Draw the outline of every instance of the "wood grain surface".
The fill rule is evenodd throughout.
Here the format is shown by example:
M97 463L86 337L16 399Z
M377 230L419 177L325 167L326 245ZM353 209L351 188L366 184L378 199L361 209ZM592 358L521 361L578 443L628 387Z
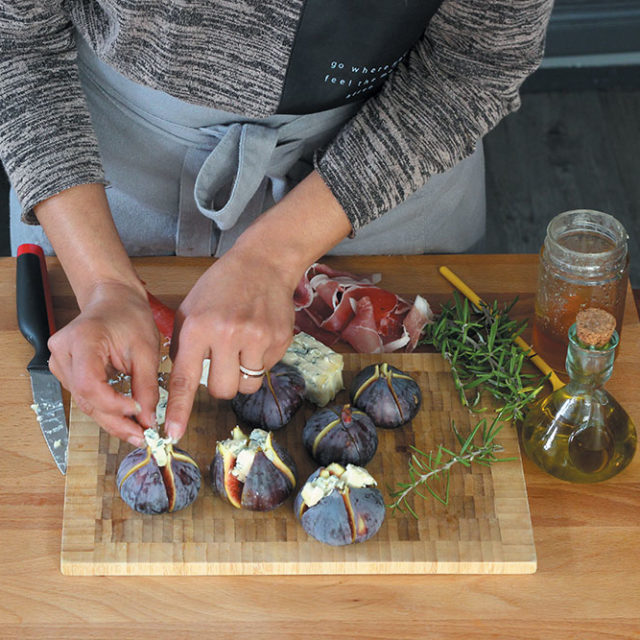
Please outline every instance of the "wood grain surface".
M602 484L576 485L554 480L524 458L523 463L538 563L537 571L529 575L431 575L70 577L60 574L61 534L65 480L53 463L30 406L32 394L25 368L33 352L18 331L15 313L15 260L0 259L0 349L4 365L0 371L0 399L3 419L0 476L0 637L9 639L198 638L202 637L294 640L314 638L383 640L485 638L524 640L542 639L625 640L640 638L640 553L640 456L621 474ZM437 266L448 265L486 300L520 297L513 314L520 318L531 318L537 259L536 255L334 258L332 265L361 273L380 271L386 288L407 294L419 292L436 303L451 297L451 286L438 275ZM640 322L629 295L620 351L608 388L639 425L640 419ZM176 305L211 261L168 258L135 260L140 275L163 301ZM70 289L57 260L48 260L58 325L68 322L77 312Z
M506 449L499 455L516 459L489 467L456 465L450 475L450 500L446 507L431 498L410 500L418 518L390 510L376 536L364 543L335 548L316 541L305 533L293 513L293 495L278 510L262 513L236 509L212 493L208 472L216 442L228 438L237 421L229 402L212 399L204 387L200 387L182 447L193 456L203 473L203 485L195 502L183 511L155 516L136 513L122 501L117 491L115 477L120 463L133 447L107 435L95 422L71 406L69 457L64 508L61 557L61 571L68 575L169 575L486 573L530 573L536 570L534 541L516 431L511 425L504 426L497 441ZM411 423L394 430L378 429L379 447L368 467L388 504L391 500L387 489L407 480L407 465L412 445L428 453L442 444L455 451L458 446L451 424L452 420L465 439L481 416L471 414L459 403L447 365L438 353L379 355L345 354L344 380L347 390L354 376L367 365L385 361L411 375L420 386L423 401L420 411ZM302 445L302 428L316 407L306 403L285 428L273 432L274 439L292 455L298 470L299 488L316 467ZM336 398L337 404L349 403L348 392L343 389Z

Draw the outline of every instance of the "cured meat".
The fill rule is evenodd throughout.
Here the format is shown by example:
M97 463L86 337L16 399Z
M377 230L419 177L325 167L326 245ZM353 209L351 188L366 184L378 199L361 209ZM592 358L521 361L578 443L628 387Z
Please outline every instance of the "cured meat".
M374 274L370 276L363 276L359 277L347 272L338 271L320 263L315 263L309 267L299 283L294 294L294 302L296 309L300 309L305 308L311 304L316 296L316 290L329 281L338 285L347 286L356 285L375 284L381 280L380 274ZM333 287L333 283L329 286Z
M312 316L308 313L307 309L301 309L295 313L295 333L303 332L314 337L328 347L332 347L340 338L339 334L322 329Z
M413 305L403 322L404 327L410 336L410 339L407 345L407 351L413 351L415 348L425 325L433 323L434 319L434 315L427 301L421 296L417 295Z
M375 320L375 310L372 301L367 297L363 297L357 301L353 319L345 326L340 335L341 339L351 344L356 351L363 353L381 353L384 347L381 336L378 332Z
M172 336L175 318L175 311L163 303L147 290L147 296L152 312L155 323L160 333L166 341L170 341Z
M295 326L297 331L304 331L330 347L340 339L350 344L358 353L378 353L394 351L403 348L407 351L413 351L426 324L433 321L433 315L427 301L419 295L413 303L375 285L381 280L379 274L360 277L347 272L337 271L318 262L309 268L301 280L294 295L296 314Z

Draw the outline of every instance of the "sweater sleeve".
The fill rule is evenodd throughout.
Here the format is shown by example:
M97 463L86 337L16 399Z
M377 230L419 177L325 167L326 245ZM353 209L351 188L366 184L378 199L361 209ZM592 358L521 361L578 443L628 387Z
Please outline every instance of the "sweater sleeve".
M316 168L345 210L355 231L400 203L425 184L431 175L444 172L472 153L481 138L506 115L520 106L519 87L526 77L536 69L543 56L545 34L553 0L445 0L432 19L424 35L376 96L369 99L315 162Z
M105 182L97 143L78 76L73 28L63 0L34 2L30 0L0 0L0 156L23 208L23 218L27 223L38 224L32 208L39 202L69 187L90 182Z

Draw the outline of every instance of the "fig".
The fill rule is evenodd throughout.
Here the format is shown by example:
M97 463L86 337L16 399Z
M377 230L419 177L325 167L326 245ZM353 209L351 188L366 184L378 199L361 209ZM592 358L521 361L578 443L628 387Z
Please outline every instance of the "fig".
M116 479L117 487L124 502L134 510L147 514L158 514L177 511L186 507L196 499L201 485L201 474L197 464L186 452L174 446L172 439L160 437L157 431L148 428L144 433L147 447L135 449L124 458L119 466Z
M378 531L385 517L385 507L382 494L376 487L376 481L364 468L349 464L344 467L335 462L325 467L321 467L312 473L296 497L294 504L295 513L307 533L318 541L334 546L341 546L366 541Z
M387 363L371 365L362 370L353 380L350 391L351 401L353 405L367 413L372 419L377 427L390 429L399 427L413 419L420 408L422 397L419 386L411 376Z
M235 508L259 511L267 511L279 507L291 494L296 485L296 467L291 457L285 449L272 440L272 433L259 429L254 429L248 438L239 427L234 427L231 438L217 443L215 456L210 467L211 484L214 490Z
M305 391L305 380L295 367L279 362L271 369L265 373L260 389L252 394L246 394L238 393L231 402L233 410L240 421L247 427L272 430L280 429L288 423L302 404Z
M303 444L311 456L318 464L326 466L333 462L345 465L349 463L360 466L366 465L373 457L376 451L378 443L378 437L375 425L369 416L361 410L352 408L349 404L331 406L320 410L313 414L305 424L302 433Z

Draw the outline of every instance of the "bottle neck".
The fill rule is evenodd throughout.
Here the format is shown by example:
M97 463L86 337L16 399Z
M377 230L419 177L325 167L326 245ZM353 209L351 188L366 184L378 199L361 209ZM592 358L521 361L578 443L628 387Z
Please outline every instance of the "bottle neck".
M569 330L569 342L566 363L566 369L572 383L576 383L583 386L594 387L602 386L610 377L612 373L616 347L619 341L618 333L614 331L612 338L605 347L600 348L584 346L577 338L575 324Z

